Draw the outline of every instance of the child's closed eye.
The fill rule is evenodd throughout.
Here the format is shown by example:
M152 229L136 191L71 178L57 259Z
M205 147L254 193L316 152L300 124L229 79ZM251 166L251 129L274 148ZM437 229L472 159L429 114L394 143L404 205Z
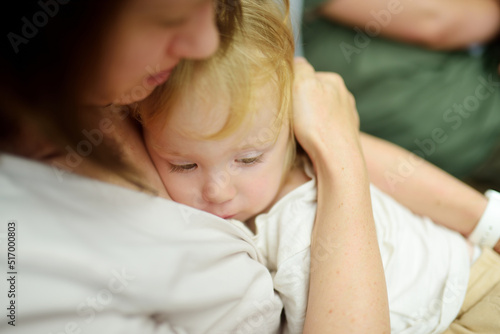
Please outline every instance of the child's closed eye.
M170 162L170 172L187 172L195 170L197 168L197 164L195 163L193 163L180 165L171 164Z
M239 163L246 165L251 165L256 164L262 162L262 158L263 154L260 154L260 155L253 157L243 158L237 159L235 160L238 164Z

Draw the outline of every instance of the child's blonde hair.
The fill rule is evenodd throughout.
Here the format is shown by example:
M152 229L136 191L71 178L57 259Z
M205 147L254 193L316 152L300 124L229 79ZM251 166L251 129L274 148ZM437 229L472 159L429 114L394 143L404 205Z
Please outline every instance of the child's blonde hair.
M195 94L205 96L214 95L214 88L230 97L231 111L222 130L210 135L204 139L217 139L226 137L239 128L247 117L253 117L256 108L252 108L256 90L268 82L274 82L278 96L278 112L275 123L269 126L279 131L286 121L290 127L290 137L285 165L287 169L291 166L295 156L295 145L292 128L292 96L294 43L289 21L289 0L284 0L281 6L277 0L264 1L254 0L242 0L242 20L235 30L232 44L226 49L220 50L211 58L203 60L184 60L176 67L168 81L157 89L146 99L137 105L137 117L146 127L150 124L158 122L168 122L169 112L174 105L184 99L188 99Z

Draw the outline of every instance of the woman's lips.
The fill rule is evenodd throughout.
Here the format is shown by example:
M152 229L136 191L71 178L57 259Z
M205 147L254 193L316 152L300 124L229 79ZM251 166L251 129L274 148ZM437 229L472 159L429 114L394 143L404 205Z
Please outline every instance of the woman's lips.
M158 73L154 75L148 77L146 81L147 81L148 85L155 86L160 85L167 81L172 71L172 69L170 69Z

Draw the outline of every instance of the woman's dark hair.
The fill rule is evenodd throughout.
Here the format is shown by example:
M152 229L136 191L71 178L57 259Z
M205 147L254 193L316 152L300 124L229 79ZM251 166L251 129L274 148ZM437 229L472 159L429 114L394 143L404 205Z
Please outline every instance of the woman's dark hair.
M18 0L10 2L2 11L1 18L3 41L0 53L0 152L19 154L19 131L26 131L20 125L30 122L36 125L38 131L62 148L68 145L76 145L83 137L82 130L86 128L85 120L80 117L82 107L79 96L80 89L89 82L97 79L96 68L104 49L103 40L104 34L115 22L128 0L31 0ZM241 6L239 0L216 0L217 23L221 36L221 48L230 42L233 29L241 17ZM118 170L122 164L112 153L108 145L98 145L88 158L106 167Z
M488 72L494 73L498 73L500 62L500 36L497 36L486 45L482 56L484 68Z

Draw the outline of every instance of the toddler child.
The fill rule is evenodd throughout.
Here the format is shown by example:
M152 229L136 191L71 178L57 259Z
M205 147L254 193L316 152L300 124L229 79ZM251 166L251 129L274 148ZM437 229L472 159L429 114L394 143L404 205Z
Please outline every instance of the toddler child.
M302 154L297 155L293 134L291 99L293 76L293 40L283 14L276 8L273 16L255 16L244 10L243 22L237 33L232 47L208 60L183 63L176 68L169 81L138 106L138 114L143 124L146 144L171 198L175 201L213 214L238 224L250 234L267 261L267 266L274 277L274 286L284 302L286 320L285 333L302 333L306 309L311 256L321 265L321 257L337 249L327 238L318 240L325 253L310 254L310 239L316 211L316 189L314 172ZM441 333L450 326L459 313L466 295L471 263L468 243L460 234L435 224L427 218L416 215L372 185L371 195L378 240L386 276L392 333ZM487 254L500 264L498 257L487 250ZM474 260L480 256L476 246Z

